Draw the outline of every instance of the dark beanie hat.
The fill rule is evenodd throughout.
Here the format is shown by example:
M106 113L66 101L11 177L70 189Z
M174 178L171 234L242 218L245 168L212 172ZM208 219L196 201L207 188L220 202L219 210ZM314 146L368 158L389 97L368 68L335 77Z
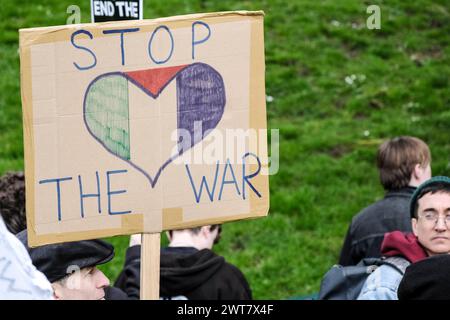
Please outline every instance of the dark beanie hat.
M90 240L44 245L39 247L33 248L28 247L27 230L24 230L16 235L25 247L30 255L33 265L46 276L48 280L52 283L61 279L68 275L75 268L81 269L98 265L108 262L114 257L114 247L110 244L101 240Z
M410 265L406 270L397 292L399 300L450 300L450 254L443 254L441 255L433 256Z
M441 188L446 188L450 190L450 178L445 176L437 176L428 180L423 183L416 189L411 198L410 203L410 214L411 218L414 218L414 213L416 204L419 198L423 195L423 191L427 188L437 185L441 185L443 187Z

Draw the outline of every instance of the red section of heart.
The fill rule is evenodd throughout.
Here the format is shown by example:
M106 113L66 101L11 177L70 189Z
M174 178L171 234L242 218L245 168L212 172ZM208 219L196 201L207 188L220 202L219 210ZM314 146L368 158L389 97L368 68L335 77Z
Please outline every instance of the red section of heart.
M189 65L182 65L180 66L166 67L162 68L142 70L136 71L125 72L125 74L135 82L150 92L155 97L160 93L165 86L177 73Z

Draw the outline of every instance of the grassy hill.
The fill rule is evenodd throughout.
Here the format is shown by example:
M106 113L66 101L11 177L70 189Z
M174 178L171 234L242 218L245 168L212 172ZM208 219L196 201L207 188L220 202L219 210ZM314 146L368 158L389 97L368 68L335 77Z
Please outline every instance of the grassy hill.
M376 147L385 139L398 135L412 135L420 137L431 146L433 174L450 175L450 2L442 0L339 1L335 0L313 1L304 0L288 1L274 0L256 1L195 1L183 0L145 1L144 18L151 18L191 13L236 10L265 10L266 94L272 98L267 104L269 128L280 130L280 171L270 178L271 208L268 218L225 224L221 242L215 250L242 269L251 285L256 299L280 299L314 293L318 290L322 275L337 259L349 221L360 209L384 195L378 180L375 162ZM19 75L18 28L58 25L65 24L67 17L66 8L73 3L81 6L82 22L90 22L89 1L60 0L24 1L3 1L0 16L0 174L10 170L23 170L23 141ZM129 237L117 237L110 240L116 245L117 257L102 269L114 280L121 268ZM377 3L381 8L381 30L367 30L366 25L366 7Z

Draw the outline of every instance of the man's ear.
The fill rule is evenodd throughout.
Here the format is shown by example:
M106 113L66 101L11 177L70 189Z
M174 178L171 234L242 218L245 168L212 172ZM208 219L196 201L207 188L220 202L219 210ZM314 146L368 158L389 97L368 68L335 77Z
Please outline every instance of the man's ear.
M210 228L212 226L208 225L206 226L202 226L200 230L201 235L207 238L208 237L209 237L211 233Z
M53 289L53 296L55 300L62 300L61 287L58 283L52 283L51 285Z
M418 227L417 226L418 220L416 218L412 218L411 221L412 225L412 229L415 236L418 237L418 233L417 231Z
M414 169L412 173L413 174L413 178L417 179L415 180L420 180L420 179L422 175L424 170L421 165L421 163L420 165L419 163L414 166Z

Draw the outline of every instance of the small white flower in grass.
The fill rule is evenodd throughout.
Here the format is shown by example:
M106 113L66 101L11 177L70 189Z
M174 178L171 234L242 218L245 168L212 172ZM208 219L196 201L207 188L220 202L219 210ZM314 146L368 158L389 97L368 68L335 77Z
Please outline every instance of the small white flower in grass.
M410 101L411 102L409 102L403 106L407 109L415 109L420 107L419 103Z
M335 27L339 27L340 26L340 22L336 20L332 20L334 21L331 21L331 25L333 25Z
M365 130L363 133L364 136L367 137L370 135L370 131L369 130Z
M355 81L357 78L358 77L354 74L350 75L345 77L345 81L348 85L352 85Z
M345 78L345 82L349 85L352 85L353 84L353 80L350 76L346 76Z
M266 100L269 104L270 103L274 101L274 97L269 95L266 95Z

